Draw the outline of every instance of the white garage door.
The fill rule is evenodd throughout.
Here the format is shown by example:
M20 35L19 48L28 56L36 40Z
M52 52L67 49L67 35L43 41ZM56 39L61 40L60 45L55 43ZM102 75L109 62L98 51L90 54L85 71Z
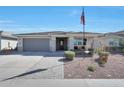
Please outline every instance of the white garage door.
M26 38L24 39L23 40L23 47L24 51L49 51L50 49L49 43L49 39L47 38Z

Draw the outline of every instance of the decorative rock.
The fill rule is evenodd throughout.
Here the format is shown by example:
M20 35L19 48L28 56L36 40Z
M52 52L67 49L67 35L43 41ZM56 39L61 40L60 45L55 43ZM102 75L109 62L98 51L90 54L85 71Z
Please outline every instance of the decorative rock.
M69 77L71 77L71 74L68 74Z
M88 75L88 77L92 77L92 75Z
M110 73L109 75L108 73L107 77L111 77Z

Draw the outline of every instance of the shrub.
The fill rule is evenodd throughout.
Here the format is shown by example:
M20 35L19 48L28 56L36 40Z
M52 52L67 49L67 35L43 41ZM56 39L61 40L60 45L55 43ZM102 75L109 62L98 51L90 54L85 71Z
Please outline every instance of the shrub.
M104 67L106 62L104 61L100 61L99 64L101 67Z
M123 47L122 52L124 52L124 48Z
M93 55L94 51L94 49L93 48L89 48L88 51L90 51L90 54Z
M90 65L92 66L88 66L87 70L94 72L96 70L95 67L96 66Z
M85 49L85 46L80 47L83 49Z
M65 51L64 54L67 59L73 60L75 56L75 52L71 51Z
M100 51L98 54L100 55L98 56L109 56L109 52Z
M110 52L105 52L101 51L103 52L99 52L99 62L105 63L104 62L106 63L108 59L109 53Z
M92 48L87 49L90 51L94 51L94 49Z
M74 51L74 49L70 49L70 51Z
M122 39L120 39L119 44L121 47L124 47L124 40Z
M118 48L116 47L112 47L113 52L114 51L117 51Z
M94 52L99 54L102 50L98 48L95 50L96 51Z
M78 46L74 46L74 49L77 50L78 48Z
M99 64L105 64L107 62L104 61L100 61Z

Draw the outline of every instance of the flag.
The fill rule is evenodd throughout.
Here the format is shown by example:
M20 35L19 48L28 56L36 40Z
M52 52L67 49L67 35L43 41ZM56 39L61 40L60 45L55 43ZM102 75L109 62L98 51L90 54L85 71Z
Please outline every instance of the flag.
M85 25L85 20L84 9L83 10L81 16L81 24Z

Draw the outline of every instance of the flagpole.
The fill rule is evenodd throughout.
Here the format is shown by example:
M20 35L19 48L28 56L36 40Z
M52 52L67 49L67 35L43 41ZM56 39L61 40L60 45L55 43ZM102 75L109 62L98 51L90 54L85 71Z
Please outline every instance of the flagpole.
M85 25L83 23L83 37L85 40Z
M83 42L85 42L87 41L84 41L85 39L85 17L84 11L84 7L82 7L83 16L84 16L83 18ZM84 47L85 49L85 44Z
M83 23L83 43L84 42L85 42L87 41L84 41L85 39L85 25ZM83 44L85 50L86 46L85 44L84 46L84 43Z
M85 39L85 28L84 17L85 16L84 13L84 7L82 7L82 11L83 15L82 13L83 19L83 24L82 22L83 26L83 36Z

